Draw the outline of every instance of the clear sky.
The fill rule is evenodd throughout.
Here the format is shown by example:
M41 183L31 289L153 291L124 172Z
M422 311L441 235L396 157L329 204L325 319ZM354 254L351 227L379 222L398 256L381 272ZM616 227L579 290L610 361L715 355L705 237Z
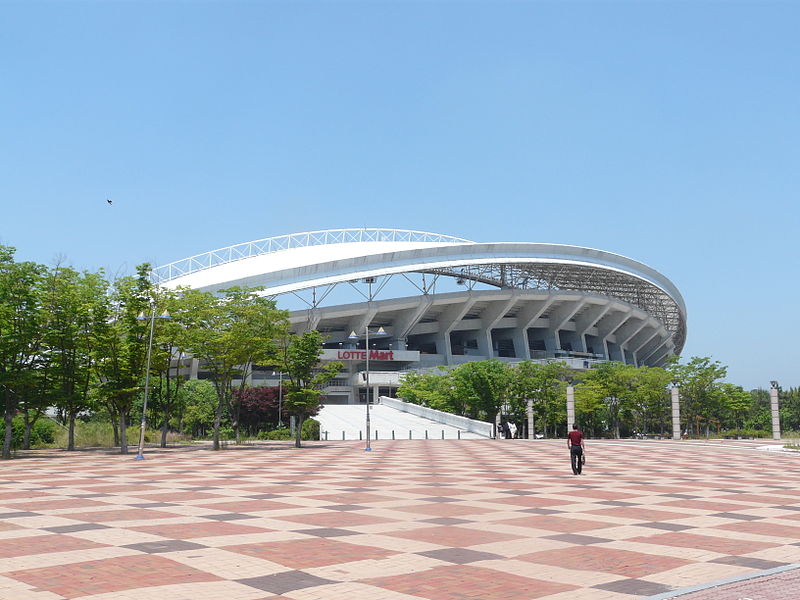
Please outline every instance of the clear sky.
M225 245L286 233L341 227L397 227L446 233L478 241L538 241L596 247L635 258L661 271L681 289L688 307L688 340L683 356L709 355L729 366L729 380L750 389L777 379L786 387L800 385L796 339L800 331L800 260L798 256L800 169L800 3L738 2L51 2L0 2L0 242L18 247L18 258L50 263L60 258L77 267L124 274L143 261L161 264Z

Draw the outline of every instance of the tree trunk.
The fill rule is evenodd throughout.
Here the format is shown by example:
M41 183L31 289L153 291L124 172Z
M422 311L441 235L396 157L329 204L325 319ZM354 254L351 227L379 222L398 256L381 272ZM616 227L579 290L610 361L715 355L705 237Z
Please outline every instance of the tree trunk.
M23 413L24 424L23 445L23 449L28 450L30 449L30 444L31 432L34 422L29 419L29 414L26 409Z
M119 417L120 439L120 454L128 454L127 435L127 427L126 416L124 411L120 411Z
M68 438L67 451L75 451L75 412L70 410L68 417Z
M7 403L4 415L5 433L4 438L2 456L3 459L11 459L11 449L13 437L12 423L14 414L10 407L9 407Z
M220 428L223 405L223 400L219 397L217 406L215 411L215 415L213 431L213 450L220 450Z
M164 419L163 424L161 430L161 435L160 448L167 448L167 439L169 416L170 413L168 404L164 412Z
M114 439L114 446L121 446L119 432L118 417L112 403L106 403L106 408L108 409L111 422Z
M295 447L300 448L301 446L301 442L302 426L304 419L300 416L296 418L295 437Z

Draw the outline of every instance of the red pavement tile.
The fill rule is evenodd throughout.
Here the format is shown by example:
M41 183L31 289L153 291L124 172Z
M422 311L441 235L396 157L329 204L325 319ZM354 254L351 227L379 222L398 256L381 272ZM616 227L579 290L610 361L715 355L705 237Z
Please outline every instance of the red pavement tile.
M607 516L638 520L639 521L649 521L656 522L673 520L686 518L688 515L682 513L635 507L623 506L625 507L615 507L597 510L591 510L584 514L602 516Z
M15 510L36 512L35 511L66 509L68 508L109 507L108 503L103 502L86 498L75 498L73 499L49 500L41 500L29 502L15 503L12 505Z
M549 515L535 515L519 518L507 519L496 522L500 524L539 529L564 533L572 533L608 527L609 525L601 521L591 521L575 518L567 518Z
M596 546L585 546L580 548L565 548L545 551L528 554L517 557L518 560L550 565L570 569L586 570L610 573L622 576L636 578L683 566L692 562L666 556L629 551Z
M129 527L132 530L177 540L184 540L207 537L235 535L246 535L264 533L273 530L246 525L241 525L234 522L214 521L207 521L199 523L170 524Z
M746 505L727 502L715 502L711 500L701 500L679 499L658 504L659 507L678 508L684 508L711 511L712 512L728 512L755 508L751 505Z
M777 544L711 536L684 532L670 532L647 536L640 536L631 538L627 541L659 545L700 549L737 556L751 553L777 546Z
M506 504L529 508L538 508L549 507L558 505L562 505L566 502L562 499L542 498L535 496L512 496L500 498L493 498L490 500L483 500L483 502L490 502L493 504Z
M481 568L462 565L437 567L423 572L365 580L364 583L402 593L431 600L491 600L532 599L576 589L576 586L528 578Z
M587 490L570 490L568 493L569 497L608 500L623 500L639 496L639 494L631 493L625 493L605 490L593 489Z
M218 494L214 494L205 492L194 492L190 491L186 492L178 491L172 492L146 493L127 494L145 500L155 502L176 502L191 501L209 499L219 499L225 497Z
M26 490L22 491L16 491L0 492L0 503L1 505L3 500L12 500L32 498L39 498L48 496L48 493L37 490Z
M125 521L159 519L180 517L181 515L167 512L137 508L129 508L131 509L109 510L101 510L89 512L73 513L63 513L59 515L60 517L77 520L95 523L100 523L116 521Z
M440 545L462 548L475 545L519 539L520 536L490 531L452 526L437 526L439 527L424 528L405 531L387 532L382 535L427 542Z
M107 546L72 536L52 534L35 536L0 539L0 558L7 558L47 553L71 551L105 547Z
M485 514L493 511L493 509L487 508L470 506L465 504L453 503L444 502L444 503L431 503L415 506L409 506L393 507L393 510L417 514L446 517L452 517L475 514Z
M739 522L721 525L715 528L732 531L783 538L794 538L800 540L800 526L791 526L760 521L752 521L748 522ZM797 556L800 558L800 551Z
M305 569L355 561L373 559L382 559L399 553L393 551L324 538L309 539L227 546L225 550L268 560L295 569Z
M734 501L756 503L772 506L798 504L798 499L791 497L784 497L769 495L746 494L743 493L739 494L732 494L720 496L716 498L727 499Z
M42 590L53 592L67 598L74 598L87 595L100 594L153 586L200 582L217 581L221 578L162 557L151 555L137 555L48 567L15 571L3 575L21 581Z
M195 506L210 509L236 513L249 513L274 510L283 510L296 508L296 505L284 502L280 502L269 500L240 500L242 501L215 503L209 503L195 504Z
M141 484L119 484L117 485L82 485L81 488L94 493L113 493L140 492L146 490L155 490L160 489L154 486ZM95 483L99 483L96 480Z
M376 517L357 512L328 511L323 513L291 516L273 517L280 520L323 527L349 527L363 525L369 525L394 522L394 520L381 517Z
M396 497L386 495L382 495L366 492L353 492L349 493L316 495L310 497L316 500L333 504L357 505L393 501L397 501Z

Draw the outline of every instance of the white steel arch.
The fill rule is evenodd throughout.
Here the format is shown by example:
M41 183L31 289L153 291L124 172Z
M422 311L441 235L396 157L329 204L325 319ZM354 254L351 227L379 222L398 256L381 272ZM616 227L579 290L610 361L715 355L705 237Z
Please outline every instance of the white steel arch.
M264 294L274 296L369 278L414 273L425 273L456 278L460 281L478 282L502 289L568 290L608 296L640 308L663 324L671 336L674 349L679 352L686 339L686 307L680 292L668 278L645 264L620 255L596 249L560 244L505 242L480 243L437 233L395 229L337 229L279 236L223 248L164 265L154 270L154 279L166 287L184 286L211 291L237 286L262 288ZM653 327L632 333L631 341L646 347L653 335Z

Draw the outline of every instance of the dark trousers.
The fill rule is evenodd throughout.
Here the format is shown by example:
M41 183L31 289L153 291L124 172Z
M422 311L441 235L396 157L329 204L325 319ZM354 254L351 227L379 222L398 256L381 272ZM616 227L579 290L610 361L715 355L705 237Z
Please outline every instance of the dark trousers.
M574 474L580 474L582 471L582 459L583 451L581 446L577 445L573 445L570 449L571 455L571 463L572 469Z

